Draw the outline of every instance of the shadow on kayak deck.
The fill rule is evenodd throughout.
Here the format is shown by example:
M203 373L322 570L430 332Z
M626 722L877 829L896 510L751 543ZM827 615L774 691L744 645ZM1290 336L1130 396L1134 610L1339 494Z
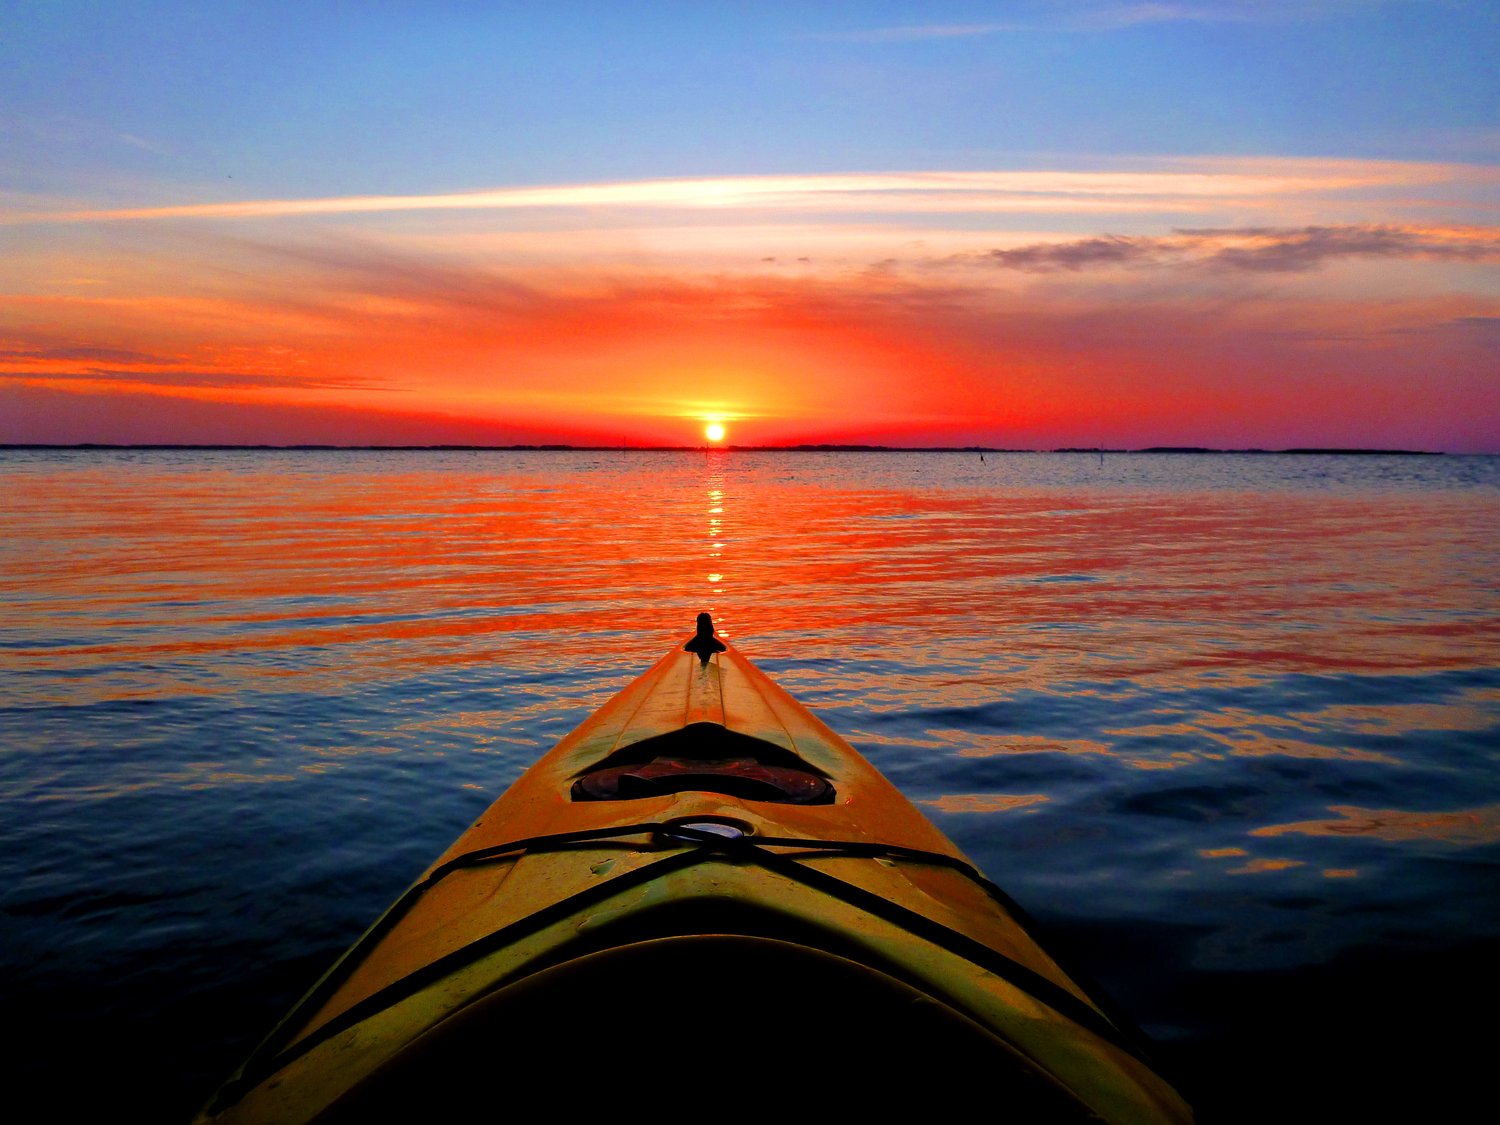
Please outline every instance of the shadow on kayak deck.
M821 951L762 938L717 936L649 941L605 951L542 971L475 1004L441 1024L391 1066L358 1086L317 1119L320 1125L351 1125L377 1120L421 1120L437 1106L494 1110L497 1100L535 1093L556 1104L627 1108L656 1092L663 1107L685 1096L727 1108L724 1098L765 1098L788 1109L879 1107L898 1101L946 1102L959 1096L1006 1107L1008 1120L1069 1123L1097 1121L1075 1098L972 1020L891 977Z

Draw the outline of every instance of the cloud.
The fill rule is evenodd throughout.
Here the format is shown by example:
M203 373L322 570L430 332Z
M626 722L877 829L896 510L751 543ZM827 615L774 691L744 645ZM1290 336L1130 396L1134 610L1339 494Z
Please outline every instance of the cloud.
M1158 260L1161 256L1160 239L1106 235L1068 242L1035 244L1007 250L998 249L985 252L977 257L989 264L1004 268L1035 272L1061 270L1078 271L1089 267L1112 266ZM973 258L971 254L959 258Z
M1304 227L1299 229L1185 230L1180 233L1189 239L1202 239L1209 244L1223 238L1239 240L1244 244L1224 246L1210 255L1211 264L1235 269L1262 272L1292 272L1310 270L1333 258L1418 258L1475 261L1500 259L1500 230L1450 230L1357 225Z
M314 372L306 369L295 349L279 345L245 345L213 338L211 325L205 338L184 341L182 351L153 353L115 345L105 334L139 335L130 307L115 305L104 324L79 323L77 332L100 332L100 344L54 344L45 333L30 334L23 328L0 343L0 381L38 386L107 388L124 385L136 390L166 393L197 390L249 391L362 390L378 385L373 380L348 372ZM64 302L53 306L54 312L64 316L89 302ZM239 306L246 319L254 320L267 310L247 304Z
M979 37L1008 32L1023 32L1039 30L1039 25L1014 23L987 23L983 24L954 24L914 25L859 29L847 31L809 34L805 38L817 40L862 43L889 43L944 39Z
M116 137L120 142L143 151L160 156L171 156L173 152L165 146L149 139L128 133L117 133Z
M1467 315L1453 318L1442 324L1435 327L1435 331L1447 337L1487 349L1500 348L1500 316Z
M615 211L632 216L640 212L787 211L845 214L1126 211L1196 211L1223 204L1263 209L1288 196L1303 197L1377 189L1458 186L1485 192L1500 184L1500 168L1386 161L1294 159L1167 158L1144 169L942 171L741 176L522 187L414 195L364 195L302 199L266 199L107 209L53 209L12 205L0 219L3 224L123 222L174 219L258 219L424 211Z
M229 238L222 243L275 259L295 262L315 268L323 280L319 290L326 292L341 281L359 294L467 308L493 314L524 315L537 309L543 299L535 288L482 267L447 263L430 256L401 252L354 237L331 235L313 241L273 242ZM311 307L305 302L295 302L303 308Z
M165 390L194 388L223 390L257 388L335 389L350 390L362 388L365 384L356 379L312 379L296 376L225 371L139 370L101 368L69 371L45 371L0 368L0 380L19 380L37 385L116 382L140 389L148 388Z
M1041 33L1099 33L1165 23L1277 23L1313 21L1347 11L1363 2L1360 0L1221 0L1217 2L1185 3L1142 2L1132 3L1067 3L1033 4L1020 8L1029 18L985 23L906 25L813 34L805 37L820 40L878 44L984 37L1002 34ZM1371 6L1382 0L1362 0Z
M1329 260L1351 258L1398 258L1463 261L1500 261L1500 228L1426 228L1379 225L1346 225L1277 228L1180 229L1170 236L1134 237L1107 235L1069 241L1044 243L951 256L947 261L976 263L1028 272L1079 271L1092 268L1186 264L1222 270L1276 273L1311 271Z
M116 348L87 346L37 347L0 347L0 362L20 360L33 361L37 360L70 362L91 361L105 363L143 363L159 361L159 357L142 352Z
M1221 0L1217 3L1141 3L1086 5L1068 21L1068 29L1078 31L1105 31L1120 30L1146 25L1168 23L1251 23L1297 21L1322 18L1332 9L1327 0L1320 3L1315 0Z

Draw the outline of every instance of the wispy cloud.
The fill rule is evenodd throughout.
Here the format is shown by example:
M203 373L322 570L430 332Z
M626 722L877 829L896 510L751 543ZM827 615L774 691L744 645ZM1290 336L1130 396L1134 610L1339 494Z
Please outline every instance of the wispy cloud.
M1040 30L1040 25L1020 23L985 23L981 24L948 24L910 25L809 34L806 38L829 41L859 43L889 43L976 37L987 36L1007 32L1022 32Z
M416 211L513 210L818 211L828 213L905 213L1013 211L1053 212L1164 209L1194 210L1229 199L1244 207L1265 206L1265 201L1291 196L1456 184L1482 188L1500 185L1500 169L1473 166L1360 160L1182 158L1162 160L1146 170L1056 170L952 171L745 176L506 188L413 195L360 195L303 199L259 199L106 209L10 209L0 220L7 225L184 219L242 219Z
M13 380L41 386L74 383L116 383L140 390L210 389L218 390L263 389L330 389L347 390L360 389L365 385L356 380L338 379L311 379L246 372L161 370L141 371L104 368L39 372L32 369L0 369L0 380Z
M44 386L127 386L141 391L166 392L189 390L366 390L376 382L351 372L311 371L301 364L293 348L273 345L247 346L217 341L189 341L178 351L148 352L112 344L54 343L45 331L21 329L0 342L0 381ZM98 331L138 334L139 324L132 324L129 303L113 303L112 314ZM94 304L84 301L53 303L52 314L62 316ZM243 304L241 314L252 317L269 310Z
M152 363L161 361L159 357L142 352L118 348L87 346L38 346L30 347L0 346L0 363L22 360L30 362L43 361L118 363Z
M901 43L1027 33L1091 33L1115 31L1148 25L1174 23L1277 23L1316 20L1389 0L1224 0L1196 3L1081 3L1053 1L1021 6L1021 18L990 22L916 24L815 33L807 38L856 43Z
M1210 255L1214 264L1245 270L1282 272L1312 269L1331 259L1356 257L1448 259L1465 261L1500 260L1500 228L1437 229L1384 226L1317 226L1291 230L1257 228L1241 230L1188 230L1181 233L1188 239L1201 239L1209 246L1217 240L1232 239L1234 244L1221 246Z
M1500 346L1500 316L1461 316L1454 319L1443 327L1448 331L1487 346Z
M1160 261L1166 252L1162 239L1104 235L1097 237L1062 242L1033 244L1010 249L996 249L977 254L956 255L951 261L981 261L990 265L1031 272L1076 271L1093 267Z
M1500 261L1500 228L1421 228L1386 226L1347 225L1294 228L1186 229L1164 237L1133 237L1110 235L952 256L949 261L974 262L1028 272L1078 271L1103 267L1172 265L1185 263L1224 269L1259 272L1300 272L1314 269L1331 260L1353 258L1403 258L1466 261Z

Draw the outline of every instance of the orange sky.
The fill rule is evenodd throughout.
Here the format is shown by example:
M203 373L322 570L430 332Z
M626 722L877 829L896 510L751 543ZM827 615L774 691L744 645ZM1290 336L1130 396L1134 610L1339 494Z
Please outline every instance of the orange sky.
M0 297L0 442L491 443L696 444L709 417L726 422L730 443L865 442L1046 448L1063 445L1374 446L1493 451L1500 424L1495 362L1500 322L1500 230L1475 220L1500 178L1469 165L1209 159L1144 162L1114 170L659 181L417 197L242 202L190 208L20 211L0 228L13 278Z

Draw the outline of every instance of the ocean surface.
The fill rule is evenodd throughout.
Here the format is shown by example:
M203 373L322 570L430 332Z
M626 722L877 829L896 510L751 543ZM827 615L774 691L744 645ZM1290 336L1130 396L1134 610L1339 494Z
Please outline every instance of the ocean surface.
M323 969L536 757L689 632L700 609L751 659L875 762L1145 1028L1204 1121L1463 1120L1461 1097L1489 1097L1500 922L1500 457L997 454L10 450L0 452L0 997L12 1037L3 1061L14 1105L40 1098L46 1120L184 1121Z

